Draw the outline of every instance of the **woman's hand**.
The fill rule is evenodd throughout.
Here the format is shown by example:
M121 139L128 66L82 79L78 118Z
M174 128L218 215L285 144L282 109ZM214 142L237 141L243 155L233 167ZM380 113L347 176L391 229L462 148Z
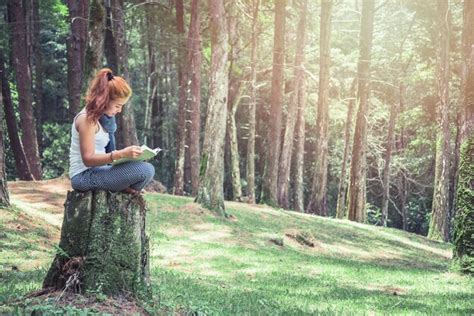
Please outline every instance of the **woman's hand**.
M142 151L141 147L137 146L130 146L118 151L119 152L120 158L135 158L141 155L143 151Z

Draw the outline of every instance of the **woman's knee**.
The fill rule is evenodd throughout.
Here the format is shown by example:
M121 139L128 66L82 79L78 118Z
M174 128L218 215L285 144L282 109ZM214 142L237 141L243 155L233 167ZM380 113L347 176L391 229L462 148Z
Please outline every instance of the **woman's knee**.
M145 167L145 172L147 176L147 180L148 179L152 180L155 174L155 168L151 163L145 162L144 161Z

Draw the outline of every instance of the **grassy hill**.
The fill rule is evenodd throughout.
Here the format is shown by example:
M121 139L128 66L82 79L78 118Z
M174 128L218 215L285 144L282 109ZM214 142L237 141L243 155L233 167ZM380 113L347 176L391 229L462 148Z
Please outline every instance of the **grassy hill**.
M148 194L149 212L147 222L151 243L151 266L154 299L145 306L150 313L245 314L374 313L381 314L470 314L474 313L474 283L472 278L449 272L452 245L430 241L423 237L393 229L372 226L273 209L265 206L251 206L240 203L225 203L231 217L227 220L217 218L188 198L159 194ZM10 313L25 307L29 302L23 295L39 288L55 252L54 248L59 238L60 221L67 183L51 182L11 184L13 208L0 211L0 313ZM90 305L79 309L70 307L70 311L79 314L92 311ZM44 311L50 309L54 302L43 302Z

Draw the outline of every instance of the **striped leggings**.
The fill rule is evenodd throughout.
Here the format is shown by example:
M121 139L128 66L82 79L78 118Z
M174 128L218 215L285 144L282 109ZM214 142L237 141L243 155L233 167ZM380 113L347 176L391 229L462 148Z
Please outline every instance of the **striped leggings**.
M101 190L105 190L113 192L119 192L129 188L139 191L143 189L153 178L155 171L154 167L150 163L133 161L113 166L108 165L106 166L92 167L72 177L71 182L73 189L80 191Z

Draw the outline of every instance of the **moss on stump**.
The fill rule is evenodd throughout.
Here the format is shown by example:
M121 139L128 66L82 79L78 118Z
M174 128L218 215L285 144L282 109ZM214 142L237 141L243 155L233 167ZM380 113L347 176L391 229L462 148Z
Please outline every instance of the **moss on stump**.
M112 295L125 293L137 297L149 294L149 239L145 233L146 204L143 197L126 194L101 191L78 192L73 190L67 196L59 246L56 256L43 283L43 288L49 288L84 293L100 293Z

